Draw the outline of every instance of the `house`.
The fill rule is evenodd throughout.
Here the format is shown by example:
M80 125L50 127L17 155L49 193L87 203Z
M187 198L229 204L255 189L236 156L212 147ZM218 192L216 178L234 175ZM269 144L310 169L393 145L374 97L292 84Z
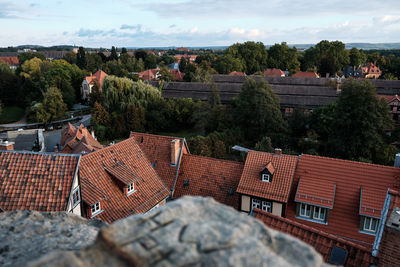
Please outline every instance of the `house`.
M294 73L291 77L304 78L319 78L319 75L317 73L313 72L298 72Z
M235 71L231 72L227 75L232 76L245 76L247 75L243 72L240 72Z
M79 155L49 153L18 151L0 151L0 206L4 211L21 210L32 210L48 212L58 212L63 211L81 215L81 195L80 180L78 170L80 159Z
M107 75L106 73L101 70L98 70L95 74L85 77L82 83L81 88L81 95L82 99L86 100L92 92L92 89L96 82L98 83L99 88L98 88L101 93L101 90L104 79Z
M274 68L268 68L263 72L264 76L271 77L285 77L285 73L282 70Z
M77 128L70 123L68 123L68 126L62 130L61 135L60 147L58 150L62 153L69 153L80 154L89 153L100 149L104 147L95 139L93 132L92 135L82 123L78 128Z
M370 249L372 248L377 231L382 219L382 213L389 188L397 190L400 188L400 168L331 158L303 154L300 157L293 180L292 191L286 213L286 218L318 229L347 240L351 240Z
M145 133L131 132L129 136L135 138L141 149L143 151L162 180L167 187L169 191L173 193L181 161L183 155L190 153L185 139L181 138L149 134Z
M174 55L174 57L177 61L178 63L180 62L182 58L184 58L188 61L193 63L193 61L194 63L198 55L189 55L185 54L183 55Z
M184 47L180 47L175 49L180 52L185 52L185 53L189 52L189 49Z
M400 113L400 98L397 94L395 95L378 95L379 98L383 98L386 101L390 108L390 113L392 117L392 119L396 122L398 122Z
M174 198L178 198L186 195L195 196L212 197L217 201L221 203L232 207L238 210L239 208L239 194L236 192L240 179L243 170L244 164L240 162L230 161L188 154L183 154L175 189Z
M174 76L174 80L177 81L183 81L183 78L185 74L179 71L179 69L175 70L172 70L174 69L168 71Z
M143 80L155 80L159 78L160 74L159 69L151 69L138 73L138 77Z
M170 192L156 172L134 138L132 137L118 143L82 156L80 167L80 175L82 183L82 187L83 213L85 217L92 218L99 218L109 223L128 216L132 214L145 213L156 207L164 205Z
M382 72L374 63L370 62L361 67L361 65L359 68L364 78L371 79L375 79L379 78L382 73Z
M255 207L282 217L286 216L290 193L298 159L297 156L286 155L282 154L280 149L276 149L274 153L269 153L250 150L247 155L244 168L238 185L237 192L240 196L240 211L248 213Z
M0 57L0 62L3 62L7 64L10 68L15 70L19 65L19 61L18 57L14 56L15 57Z
M362 71L361 68L357 68L353 66L348 66L344 68L343 69L343 74L346 78L349 77L356 77L358 78L363 77Z

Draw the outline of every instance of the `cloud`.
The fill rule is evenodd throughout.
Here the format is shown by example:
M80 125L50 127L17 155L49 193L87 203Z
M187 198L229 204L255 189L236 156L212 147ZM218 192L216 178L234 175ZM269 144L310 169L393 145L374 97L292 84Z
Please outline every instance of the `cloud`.
M130 25L124 24L122 25L121 25L120 29L123 30L132 30L141 31L143 26L142 24Z
M168 27L170 28L174 28L178 25L175 24L173 24Z

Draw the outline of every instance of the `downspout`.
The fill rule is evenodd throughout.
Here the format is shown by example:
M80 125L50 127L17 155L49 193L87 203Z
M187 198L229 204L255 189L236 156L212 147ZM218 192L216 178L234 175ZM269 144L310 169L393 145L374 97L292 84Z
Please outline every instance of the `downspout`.
M389 192L389 190L388 188L383 208L381 214L381 218L378 227L377 233L373 244L372 255L372 256L377 257L379 249L380 244L382 237L386 221L387 216L391 201L392 196L391 195Z
M177 166L176 173L173 185L171 189L170 198L173 199L174 191L175 191L175 187L177 180L179 172L181 161L181 160L183 153L183 147L186 141L184 137L182 140L183 141L181 147L179 156Z

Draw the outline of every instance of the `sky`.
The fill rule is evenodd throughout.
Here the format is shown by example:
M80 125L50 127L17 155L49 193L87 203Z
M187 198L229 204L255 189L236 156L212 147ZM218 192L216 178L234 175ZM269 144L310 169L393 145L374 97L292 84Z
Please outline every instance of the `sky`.
M304 44L317 43L322 40L339 40L346 43L354 42L381 43L400 42L400 0L373 1L359 0L256 0L144 0L140 1L120 0L32 0L0 0L0 47L23 45L27 44L48 46L57 45L74 45L88 47L144 47L189 46L228 46L236 42L259 41L268 44L286 42L290 44Z

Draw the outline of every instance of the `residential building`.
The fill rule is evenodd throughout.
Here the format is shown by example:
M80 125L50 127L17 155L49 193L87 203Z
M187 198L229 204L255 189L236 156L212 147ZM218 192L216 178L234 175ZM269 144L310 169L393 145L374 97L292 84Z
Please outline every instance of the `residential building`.
M138 73L138 77L143 80L155 80L159 78L160 74L159 69L151 69Z
M15 70L19 65L19 60L17 56L12 56L14 57L0 57L0 62L3 62L7 64L10 68Z
M227 75L232 76L245 76L247 75L243 72L240 72L235 71L231 72Z
M382 72L374 63L370 62L361 67L361 65L359 68L364 78L371 79L375 79L379 78L382 73Z
M84 100L88 99L90 94L92 93L92 89L96 82L98 83L99 88L98 88L101 93L102 89L102 86L104 79L107 75L106 73L101 70L98 70L95 74L85 77L82 83L81 88L81 96Z
M7 141L15 143L14 144L14 150L34 151L39 152L44 152L45 148L43 132L43 129L23 129L25 130L19 129L21 130L13 131L7 131Z
M399 121L400 109L400 99L398 95L397 94L395 95L378 95L379 98L381 98L385 99L390 108L389 111L394 121L397 122Z
M193 61L194 63L198 55L189 55L185 54L183 55L174 55L174 57L177 61L178 63L180 62L182 58L184 58L188 61L193 63Z
M291 77L300 78L319 78L319 75L317 73L313 72L298 72L294 73Z
M269 153L250 150L247 155L244 168L238 185L237 192L240 196L240 211L248 213L255 207L282 217L286 216L290 193L298 158L297 156L286 155L282 154L280 149L276 149L274 153Z
M274 68L268 68L263 72L264 76L271 77L285 77L285 73L282 70Z
M89 218L99 218L109 223L133 214L141 213L145 213L156 207L164 205L170 192L156 172L134 138L129 138L114 145L109 146L91 153L83 155L80 166L80 173L82 185L83 215Z
M189 52L189 49L184 47L180 47L175 49L180 52L185 52L185 53Z
M183 78L185 74L184 73L179 71L179 69L175 70L173 69L168 71L173 75L175 81L183 81Z
M68 123L68 126L61 131L61 136L60 147L56 150L63 153L67 153L80 154L89 153L103 148L103 146L96 140L94 136L94 132L90 133L84 125L82 124L77 128L70 123Z
M79 155L49 153L18 151L0 151L0 206L4 211L21 210L32 210L48 212L58 212L63 211L81 215L81 195L80 180L78 170L80 159Z

